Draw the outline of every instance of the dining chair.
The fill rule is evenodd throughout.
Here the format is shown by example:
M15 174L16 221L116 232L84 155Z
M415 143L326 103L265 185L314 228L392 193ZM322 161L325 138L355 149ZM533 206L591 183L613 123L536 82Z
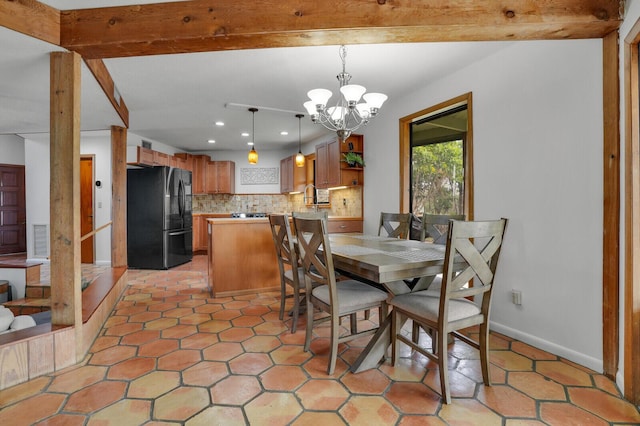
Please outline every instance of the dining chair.
M281 299L279 315L279 319L283 321L286 298L293 298L294 304L292 311L292 321L291 334L296 332L300 308L300 304L301 298L304 294L304 287L301 285L304 281L304 271L299 260L293 241L289 223L289 217L285 214L270 214L269 221L277 256L278 263L281 281ZM287 289L287 285L293 289L293 294L288 294Z
M395 367L398 358L400 341L438 363L442 397L447 404L451 403L448 374L447 336L450 334L479 350L483 380L485 385L490 386L488 357L489 353L489 319L492 293L497 264L508 219L489 221L452 221L447 234L442 286L439 295L435 295L429 290L403 294L393 297L390 302L392 308L392 363ZM427 350L403 335L401 331L404 321L407 317L424 328L433 330L432 351ZM479 333L477 341L459 332L460 329L479 325Z
M314 325L326 321L330 321L330 353L327 372L330 376L334 372L339 344L364 336L374 334L378 327L358 332L357 328L356 313L368 309L379 308L379 321L386 317L387 309L386 302L388 295L385 291L377 289L367 284L354 279L347 279L336 281L331 249L325 222L320 219L309 219L294 217L294 225L296 230L297 242L303 266L305 278L307 313L306 333L304 351L309 351ZM341 335L340 317L350 316L351 320L348 334ZM314 309L330 314L322 318L316 319Z
M466 220L466 216L463 214L450 215L432 214L425 214L422 215L422 231L420 237L420 241L426 241L427 239L436 244L446 244L447 234L449 222L451 220L457 220L462 221Z
M408 239L411 223L411 213L391 213L381 212L378 230L378 236L380 236L383 229L388 237L404 239Z

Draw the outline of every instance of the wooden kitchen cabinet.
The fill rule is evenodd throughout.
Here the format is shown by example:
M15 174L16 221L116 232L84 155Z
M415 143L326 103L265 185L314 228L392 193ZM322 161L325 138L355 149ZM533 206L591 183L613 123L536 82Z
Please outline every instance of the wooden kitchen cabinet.
M206 165L206 185L205 183L206 193L213 194L223 193L224 194L233 194L235 191L235 163L231 161L209 161Z
M207 193L206 188L206 172L207 164L210 160L210 157L207 155L192 155L192 190L193 194L203 194Z
M340 142L338 138L329 141L316 146L316 152L315 167L316 171L315 180L315 184L317 188L331 188L341 186L358 186L363 184L363 169L359 167L349 167L346 163L341 161L342 157L342 153L352 151L363 155L363 139L362 135L352 135L344 142Z
M193 247L192 248L193 252L205 251L206 253L207 247L207 227L206 223L207 217L200 215L193 215L192 220L193 225L192 232L193 238L192 243Z
M292 155L281 160L280 165L280 177L281 193L302 192L307 182L306 171L306 161L304 167L297 167L295 160L296 155Z

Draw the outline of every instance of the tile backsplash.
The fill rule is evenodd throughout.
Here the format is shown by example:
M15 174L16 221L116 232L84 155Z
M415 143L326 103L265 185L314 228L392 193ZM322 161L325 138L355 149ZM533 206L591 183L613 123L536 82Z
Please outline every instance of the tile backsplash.
M245 212L284 213L290 213L294 211L307 211L313 208L305 206L302 193L290 195L284 194L207 194L205 195L193 195L192 200L194 213L222 213ZM330 191L330 216L353 217L362 217L362 186Z

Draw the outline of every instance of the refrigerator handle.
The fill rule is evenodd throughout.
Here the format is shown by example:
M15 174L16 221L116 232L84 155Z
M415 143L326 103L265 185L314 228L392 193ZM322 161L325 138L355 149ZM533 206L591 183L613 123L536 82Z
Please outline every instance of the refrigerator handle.
M185 193L184 189L183 182L182 180L179 181L178 196L178 202L179 214L181 218L184 216L185 203L186 201L184 197L185 197Z

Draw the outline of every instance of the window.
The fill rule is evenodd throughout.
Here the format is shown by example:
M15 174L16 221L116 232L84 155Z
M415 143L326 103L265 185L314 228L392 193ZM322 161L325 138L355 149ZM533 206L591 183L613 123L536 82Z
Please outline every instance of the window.
M473 199L471 93L464 95L415 113L400 120L401 178L401 211L408 211L420 216L424 213L439 214L465 214L469 219L473 219Z

